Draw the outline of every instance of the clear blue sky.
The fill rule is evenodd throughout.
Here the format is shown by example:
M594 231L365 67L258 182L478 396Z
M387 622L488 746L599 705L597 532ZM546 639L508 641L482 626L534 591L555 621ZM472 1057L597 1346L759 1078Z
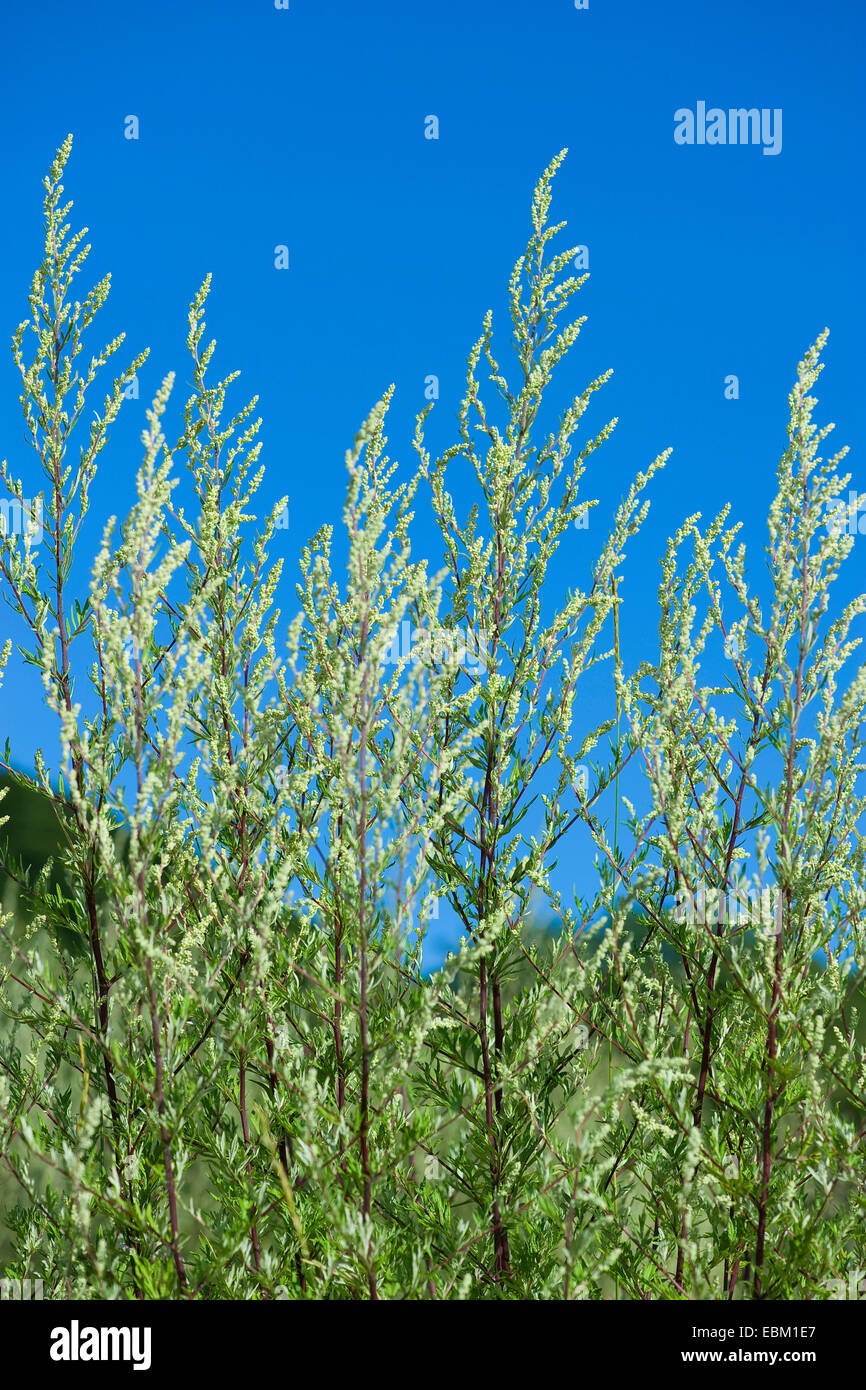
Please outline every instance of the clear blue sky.
M436 4L293 0L285 12L268 0L180 0L141 4L45 1L4 10L0 26L0 132L4 201L0 318L6 337L28 312L26 293L40 254L41 180L67 131L76 137L64 184L94 247L78 294L111 269L113 296L98 322L100 340L126 329L128 357L149 344L139 403L129 405L102 460L82 555L92 556L106 514L124 515L133 500L144 408L169 368L177 370L176 410L187 396L186 307L207 271L214 272L208 320L221 372L241 369L234 404L259 393L266 472L262 511L288 492L291 528L280 536L292 581L297 551L323 520L339 521L345 484L344 451L371 405L395 382L388 451L412 468L411 431L429 373L440 381L430 440L439 448L451 443L468 350L491 306L502 364L509 362L506 280L528 237L530 191L544 165L564 145L570 152L554 188L553 220L568 219L567 242L588 245L591 277L576 304L590 319L560 378L557 407L609 366L614 380L595 398L588 429L619 415L620 427L589 469L585 488L602 503L558 568L564 585L585 579L610 514L637 470L670 444L674 457L653 486L651 517L625 568L622 639L627 664L648 652L663 542L687 513L733 503L758 567L795 364L825 324L831 329L818 418L838 422L837 443L850 443L854 484L865 491L863 177L866 10L849 0L731 0L725 4L592 0L584 11L568 0L441 0ZM782 110L782 147L678 145L673 113L698 105ZM9 735L16 763L29 767L37 743L56 767L57 734L37 677L17 664L0 691L0 741ZM0 361L0 455L36 487L17 403L18 377L8 353ZM849 565L846 591L863 584L866 540ZM290 269L274 269L274 247L289 247ZM739 400L724 399L727 375L739 377ZM123 138L128 115L140 119L140 139ZM424 139L428 115L439 117L439 140ZM5 609L1 629L20 638Z

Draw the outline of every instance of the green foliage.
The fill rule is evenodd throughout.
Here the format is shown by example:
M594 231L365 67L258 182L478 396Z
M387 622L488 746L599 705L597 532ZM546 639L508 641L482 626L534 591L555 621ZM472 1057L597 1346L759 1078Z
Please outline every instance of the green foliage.
M816 453L827 433L811 423L823 335L799 366L769 529L767 594L753 588L726 509L706 530L692 516L668 543L659 593L659 656L628 675L620 659L617 578L649 505L643 495L664 453L629 488L583 589L554 604L549 576L560 543L594 502L581 494L585 467L616 421L578 447L574 440L601 376L542 430L547 388L584 322L561 320L583 279L562 278L575 250L552 253L551 184L564 155L555 158L534 190L531 239L509 282L516 374L509 380L494 357L491 314L470 354L456 442L434 461L417 418L415 474L402 483L384 451L388 390L348 450L342 576L324 525L301 555L297 613L278 646L280 564L267 561L283 498L258 530L249 508L262 479L254 400L226 420L230 375L214 384L204 338L207 279L188 311L193 388L175 444L163 432L174 376L167 376L148 413L136 505L120 529L109 519L86 595L69 596L72 555L93 478L137 357L84 426L92 386L120 339L76 369L85 334L109 292L106 278L79 304L68 293L86 258L60 204L68 139L45 182L45 253L13 345L28 437L45 476L45 544L10 535L0 539L0 576L58 721L62 761L55 785L38 749L33 780L9 767L0 854L0 1125L9 1277L43 1277L47 1291L89 1298L733 1299L837 1297L864 1264L864 1055L858 1021L863 975L863 668L844 685L864 598L832 615L828 591L854 542L824 522L849 480ZM596 893L567 905L551 882L555 854L578 834L595 860ZM448 904L464 935L444 970L425 972L422 947L434 900ZM443 569L434 576L411 554L411 521L424 496L442 533ZM583 728L580 681L606 662L612 667L610 718ZM477 502L461 517L447 486L452 464L476 480ZM189 469L197 515L172 505L178 461ZM408 618L421 640L396 656L395 635ZM91 683L87 717L73 698L75 674ZM476 376L483 357L494 392L489 402ZM723 677L700 684L704 660Z

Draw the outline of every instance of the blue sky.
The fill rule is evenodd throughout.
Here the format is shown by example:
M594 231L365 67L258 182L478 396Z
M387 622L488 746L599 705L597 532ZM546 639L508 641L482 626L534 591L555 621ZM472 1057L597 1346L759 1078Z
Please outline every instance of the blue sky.
M563 585L585 580L611 514L637 470L670 445L673 459L651 486L652 512L624 568L622 638L626 664L651 651L660 557L667 537L690 511L710 516L730 500L758 568L796 362L825 325L831 328L817 418L836 421L856 486L866 491L862 459L866 412L862 384L864 302L863 67L866 10L840 0L733 0L725 5L556 0L441 0L436 4L295 0L281 11L269 0L133 4L44 1L2 15L0 133L5 211L0 269L0 319L7 337L28 312L27 291L40 254L41 180L67 131L76 137L64 184L93 248L79 294L111 269L112 298L97 323L100 341L126 330L123 361L150 345L139 402L129 404L102 459L76 577L83 589L105 517L132 505L145 407L167 371L177 370L174 423L187 392L186 309L205 273L214 273L207 320L219 371L242 370L232 403L260 395L264 509L288 492L290 528L279 535L292 581L298 550L324 520L339 522L345 486L344 453L365 414L392 381L397 388L388 428L390 454L412 468L412 426L430 373L440 381L429 437L437 449L452 442L468 352L489 306L503 366L510 360L507 278L528 237L531 189L544 166L565 145L570 153L554 185L553 219L569 221L562 245L587 245L591 277L575 304L589 319L550 396L557 408L609 366L615 377L593 400L587 431L618 415L616 434L589 466L585 492L601 502L558 565ZM782 110L781 146L676 144L674 112L698 105ZM9 736L16 764L29 767L37 743L56 766L57 733L35 674L12 665L0 694L0 742ZM11 352L0 359L0 457L38 489L25 446ZM865 550L855 546L843 589L863 588ZM433 533L420 518L417 549L440 561ZM601 717L603 691L591 686L586 717ZM289 270L274 268L274 248L289 247ZM739 399L725 399L725 377L738 376ZM124 138L129 115L139 118L139 139ZM424 138L429 115L439 118L439 139ZM21 639L5 610L1 630Z

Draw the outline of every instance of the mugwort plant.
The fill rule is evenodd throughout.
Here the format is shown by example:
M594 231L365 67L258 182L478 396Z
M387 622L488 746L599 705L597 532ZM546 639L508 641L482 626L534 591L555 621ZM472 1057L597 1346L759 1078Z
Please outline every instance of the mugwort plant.
M630 671L619 643L622 574L665 451L636 476L606 529L596 521L585 585L556 595L554 558L595 506L584 478L616 422L583 436L584 415L611 373L592 381L550 418L550 388L585 321L565 313L584 281L548 216L560 153L534 188L529 241L507 284L516 361L499 365L490 312L471 351L453 442L436 458L426 443L430 400L416 420L414 470L404 475L385 453L389 388L348 448L341 535L325 524L301 551L295 613L283 627L275 603L283 562L268 557L288 499L261 522L249 511L263 476L254 399L229 414L234 372L216 380L204 322L209 276L188 308L190 397L172 426L175 376L167 374L148 411L134 507L121 525L107 517L87 587L72 590L72 560L101 455L146 354L113 368L122 338L95 352L88 341L110 279L73 298L88 252L62 201L69 137L44 182L44 251L13 346L27 441L41 469L38 534L0 534L0 584L59 730L59 766L36 753L26 774L5 754L6 785L33 791L57 812L59 852L38 869L13 848L14 823L0 835L0 1142L6 1281L39 1281L47 1296L117 1299L826 1299L864 1265L866 1077L861 1009L864 966L863 730L866 670L849 672L866 597L834 607L830 592L856 541L850 527L827 527L850 480L818 452L831 429L812 422L825 332L799 363L768 527L766 578L754 579L729 507L708 524L688 516L667 543L658 593L658 644ZM593 865L593 892L566 902L553 868L565 847ZM441 970L424 967L425 933L442 912L461 939ZM413 551L413 517L426 506L442 538L436 574ZM593 727L581 699L588 678L608 680L609 716ZM476 492L464 511L450 482L458 467ZM4 460L1 475L21 511L25 484ZM195 505L174 504L182 467Z

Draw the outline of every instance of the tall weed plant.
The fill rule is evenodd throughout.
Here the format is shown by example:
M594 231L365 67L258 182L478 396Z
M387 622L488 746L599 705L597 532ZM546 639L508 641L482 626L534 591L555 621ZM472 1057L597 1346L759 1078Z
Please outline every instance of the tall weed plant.
M860 1015L864 969L863 728L866 670L847 674L866 597L834 609L830 593L855 537L831 523L850 478L818 453L831 428L812 423L823 333L798 366L767 535L768 582L758 592L728 509L707 526L690 516L666 545L658 598L658 655L628 672L620 656L618 583L663 453L628 488L583 588L554 598L549 574L561 543L592 506L583 475L616 423L580 442L583 416L609 373L575 396L555 424L542 424L549 386L584 323L566 313L581 285L548 217L558 154L534 189L531 236L507 286L516 361L506 371L495 357L491 314L471 351L454 444L433 459L417 418L414 473L403 479L385 453L386 393L349 449L341 536L324 524L301 554L296 616L282 626L275 600L282 565L267 558L285 498L258 529L250 509L262 479L254 399L228 418L233 373L216 381L204 321L208 278L189 307L192 389L177 438L163 432L175 378L167 375L148 412L134 508L123 524L108 520L87 591L69 592L74 552L101 453L144 353L113 374L121 338L95 353L88 343L110 279L77 301L71 292L89 251L61 199L70 136L44 182L44 254L13 342L26 435L43 473L37 523L0 538L0 581L57 719L62 763L8 774L55 806L63 851L37 871L0 842L0 866L13 890L0 923L0 1123L8 1278L43 1278L47 1296L98 1299L819 1299L854 1296L866 1269L866 1077ZM567 904L553 883L556 855L578 833L594 861L595 893ZM460 948L437 972L424 969L424 934L440 902L459 925ZM426 506L442 533L435 571L411 551L413 515ZM581 694L594 667L609 673L610 717L587 728ZM455 467L474 480L476 501L464 514L448 486ZM191 516L171 500L184 464L197 504ZM23 509L26 488L3 463L9 498ZM85 716L75 682L90 683Z

